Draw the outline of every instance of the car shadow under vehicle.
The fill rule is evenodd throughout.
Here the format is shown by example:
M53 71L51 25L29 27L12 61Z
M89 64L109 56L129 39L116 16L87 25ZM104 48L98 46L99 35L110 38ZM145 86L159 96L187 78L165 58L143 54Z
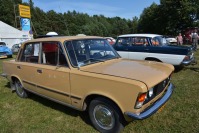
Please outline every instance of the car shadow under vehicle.
M28 98L31 99L36 102L40 103L45 106L58 111L65 113L67 115L73 116L75 117L79 116L85 123L90 125L92 126L91 122L89 118L89 116L87 112L88 111L79 111L66 106L55 102L42 97L34 94L32 93L30 93Z

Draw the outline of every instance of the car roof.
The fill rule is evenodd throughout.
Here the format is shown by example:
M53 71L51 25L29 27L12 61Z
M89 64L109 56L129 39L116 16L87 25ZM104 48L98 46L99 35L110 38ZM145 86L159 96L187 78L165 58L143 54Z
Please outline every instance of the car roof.
M68 40L72 40L87 39L105 39L103 37L95 36L55 36L51 37L39 38L27 41L25 42L28 43L33 42L48 41L58 41L63 42Z
M118 37L148 37L152 38L157 36L161 36L163 35L155 34L124 34L126 35L121 35Z

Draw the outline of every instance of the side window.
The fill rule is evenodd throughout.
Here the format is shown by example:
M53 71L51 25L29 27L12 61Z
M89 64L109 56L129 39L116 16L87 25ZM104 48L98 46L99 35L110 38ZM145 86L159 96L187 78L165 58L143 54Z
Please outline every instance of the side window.
M117 43L119 47L120 46L144 46L148 45L148 43L147 38L141 37L127 37L123 38L119 38Z
M123 38L118 38L117 45L118 46L120 47L125 46L129 46L130 44L130 42L131 38L127 37Z
M26 44L23 51L21 58L22 63L23 62L38 63L39 59L39 55L40 47L39 48L40 44L38 43L32 43L30 44Z
M132 41L132 45L144 46L148 45L147 39L143 37L136 37L131 39Z
M58 65L63 66L68 66L63 50L58 42L42 42L42 48L41 57L42 55L41 59L41 63L44 64L56 66Z
M69 41L65 43L65 46L67 50L68 54L68 55L70 58L70 60L73 66L77 66L77 58L75 54L75 50L73 46L71 41Z
M157 46L160 45L160 40L159 42L158 38L152 38L151 41L153 46Z

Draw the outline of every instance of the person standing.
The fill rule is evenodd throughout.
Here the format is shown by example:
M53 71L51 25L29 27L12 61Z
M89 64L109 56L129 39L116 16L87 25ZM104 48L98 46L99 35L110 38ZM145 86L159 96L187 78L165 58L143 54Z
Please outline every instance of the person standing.
M177 45L182 45L183 43L183 38L180 32L179 35L175 38L177 38Z
M192 42L192 46L194 50L197 50L198 41L199 35L198 37L197 29L195 29L193 33L191 35Z

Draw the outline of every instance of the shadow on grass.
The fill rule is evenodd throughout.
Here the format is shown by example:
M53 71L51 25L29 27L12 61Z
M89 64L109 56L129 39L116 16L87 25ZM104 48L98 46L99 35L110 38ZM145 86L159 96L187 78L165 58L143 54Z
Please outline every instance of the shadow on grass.
M199 72L199 67L185 67L184 70L191 70L197 72Z
M174 73L176 73L180 72L183 68L182 66L174 66L175 70L174 69Z
M79 111L66 106L55 102L42 97L36 95L31 93L30 97L28 98L31 99L37 102L42 104L43 105L51 108L52 109L57 110L71 116L75 116L74 117L80 116L83 121L87 124L91 125L92 126L91 122L89 118L89 116L87 112L88 111Z
M10 82L6 82L8 83L5 85L6 88L11 89Z

